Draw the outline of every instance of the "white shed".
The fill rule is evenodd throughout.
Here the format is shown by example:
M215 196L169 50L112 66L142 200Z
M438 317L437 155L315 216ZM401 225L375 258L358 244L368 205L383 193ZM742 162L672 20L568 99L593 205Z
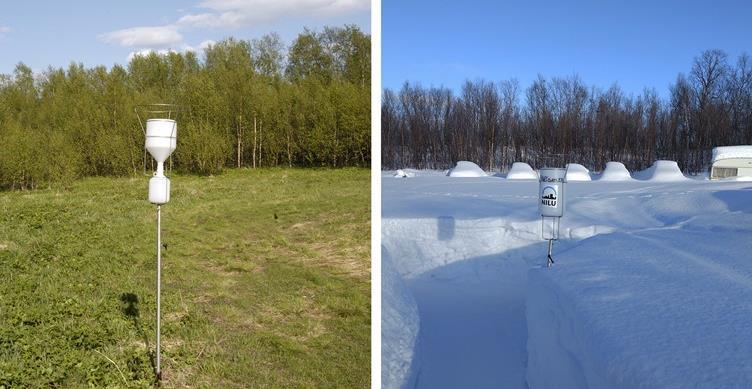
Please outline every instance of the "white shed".
M729 146L717 147L713 149L713 153L712 164L710 174L710 179L717 179L741 176L752 176L752 145L742 145L738 146Z

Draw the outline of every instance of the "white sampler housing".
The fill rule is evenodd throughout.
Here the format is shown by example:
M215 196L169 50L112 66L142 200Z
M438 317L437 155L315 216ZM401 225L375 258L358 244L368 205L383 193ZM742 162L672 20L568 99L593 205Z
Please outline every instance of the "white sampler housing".
M748 176L752 177L752 145L740 145L738 146L729 146L717 147L713 149L712 164L710 174L710 180L742 176Z
M149 202L160 205L169 202L170 196L170 180L164 174L164 163L171 154L176 148L176 139L177 125L174 119L149 119L147 121L145 139L145 148L150 153L157 163L157 170L149 182Z
M550 267L554 262L552 255L553 245L553 241L559 239L559 232L560 220L564 213L565 205L565 189L567 181L567 169L559 168L541 168L539 174L539 188L538 205L539 211L542 217L542 238L548 241L547 267ZM547 233L547 221L550 222L550 229Z
M539 191L539 210L542 217L555 217L559 218L563 216L564 210L564 191L567 180L566 175L567 170L559 168L540 168Z

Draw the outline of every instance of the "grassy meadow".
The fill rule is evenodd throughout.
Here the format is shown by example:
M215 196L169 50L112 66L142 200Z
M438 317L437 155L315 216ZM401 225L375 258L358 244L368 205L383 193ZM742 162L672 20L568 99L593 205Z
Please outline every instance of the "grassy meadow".
M163 244L162 293L162 385L166 387L364 387L370 386L370 177L368 169L313 170L309 169L234 169L217 176L172 175L171 202L162 207ZM82 386L145 387L155 386L152 363L155 335L156 207L147 202L147 176L128 178L89 178L74 182L70 188L0 192L0 387Z

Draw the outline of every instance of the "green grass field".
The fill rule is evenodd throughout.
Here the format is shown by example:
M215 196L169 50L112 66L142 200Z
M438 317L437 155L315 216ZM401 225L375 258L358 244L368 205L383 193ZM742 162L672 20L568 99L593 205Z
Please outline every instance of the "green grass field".
M370 385L370 182L368 170L241 169L210 177L173 175L171 202L163 207L162 334L163 385L167 387L365 387ZM70 188L0 193L0 387L80 386L147 387L154 385L151 351L155 340L156 207L146 201L148 176L131 178L95 178L79 181Z

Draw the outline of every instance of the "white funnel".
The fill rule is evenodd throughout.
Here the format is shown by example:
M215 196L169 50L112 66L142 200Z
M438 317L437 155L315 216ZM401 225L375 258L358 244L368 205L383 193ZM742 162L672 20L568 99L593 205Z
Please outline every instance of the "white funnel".
M163 163L171 154L176 148L176 141L177 125L175 120L167 119L147 119L145 139L145 148L151 154L158 164L156 175L163 176Z

